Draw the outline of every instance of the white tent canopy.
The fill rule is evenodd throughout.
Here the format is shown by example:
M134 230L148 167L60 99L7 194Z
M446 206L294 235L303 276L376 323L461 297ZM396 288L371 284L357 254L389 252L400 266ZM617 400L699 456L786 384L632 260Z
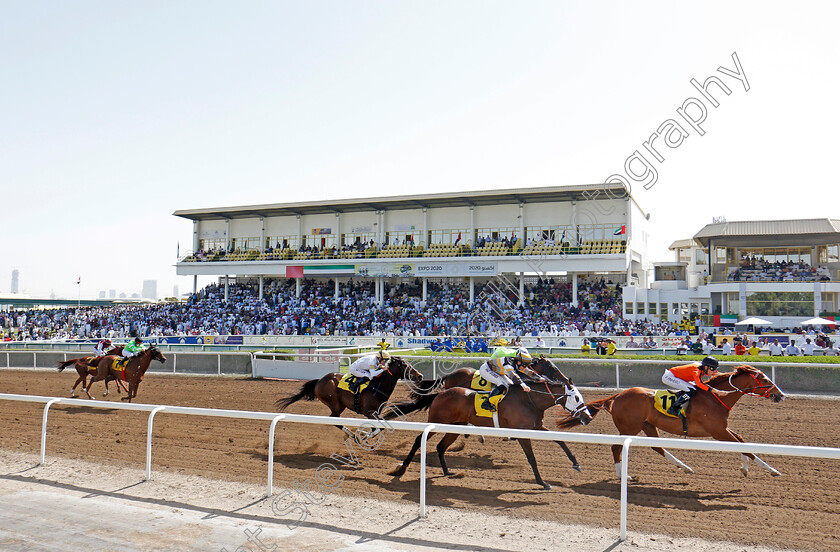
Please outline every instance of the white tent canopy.
M797 325L803 326L816 325L833 325L837 323L834 321L819 317L815 317L801 322Z
M772 325L772 322L762 319L755 317L751 317L738 322L734 325L748 325L759 326Z

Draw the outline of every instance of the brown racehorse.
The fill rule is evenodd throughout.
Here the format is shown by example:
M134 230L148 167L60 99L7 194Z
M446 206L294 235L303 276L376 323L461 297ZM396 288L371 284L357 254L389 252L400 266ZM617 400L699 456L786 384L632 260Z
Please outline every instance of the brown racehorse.
M459 387L470 389L476 369L466 367L460 368L441 378L434 380L424 380L413 390L411 397L415 402L419 401L421 396L429 394L442 387L444 390ZM548 359L543 355L533 360L529 367L536 372L546 377L551 381L573 386L572 380L566 376ZM555 441L563 450L571 462L573 469L580 472L581 468L576 458L564 441ZM402 406L408 410L400 413L408 413L417 409L407 403ZM395 412L385 415L386 419L400 414ZM485 442L484 435L477 438L481 444Z
M590 422L591 417L584 404L583 398L574 386L561 383L538 382L528 381L533 390L527 394L520 385L511 386L505 398L498 403L498 421L500 427L535 430L547 430L543 424L544 411L551 407L560 404L583 424ZM429 407L428 422L450 424L492 427L494 423L493 418L478 416L475 411L475 391L462 388L452 388L437 394L422 396L420 400L414 403L406 403L416 410ZM547 490L552 487L542 479L538 470L530 439L517 439L524 452L533 471L537 483ZM447 432L437 445L437 450L441 466L445 475L452 475L446 464L444 456L446 450L458 438L459 434ZM419 448L422 436L418 436L404 462L389 474L398 477L403 474ZM404 405L395 405L399 408Z
M152 360L156 360L162 363L166 361L165 357L154 344L132 357L126 362L124 371L116 369L117 362L121 360L121 356L109 355L102 358L99 363L96 376L91 382L92 383L112 376L116 379L123 379L129 383L127 396L121 399L131 401L132 398L136 397L138 387L150 365Z
M422 382L422 374L401 358L397 356L392 356L385 371L371 381L369 385L359 394L358 411L354 405L355 400L354 394L346 390L338 389L338 385L343 376L340 372L328 374L319 379L314 379L305 383L297 394L277 400L275 405L281 410L302 399L309 401L317 399L326 405L331 411L330 416L338 418L345 409L350 409L370 418L374 418L383 404L388 400L393 392L398 380L405 379L415 382Z
M698 390L690 402L686 414L687 437L712 437L721 441L743 442L742 437L728 428L729 413L736 402L745 394L771 398L775 403L784 400L784 394L762 371L747 365L741 365L732 372L718 374L708 380L711 391ZM641 430L648 436L659 437L658 429L677 435L683 435L682 419L663 415L654 406L654 390L634 386L610 397L586 404L594 415L603 410L609 412L618 431L623 435L637 435ZM747 477L750 458L775 476L781 475L778 471L753 454L742 454L742 473ZM661 447L655 447L655 451L673 463L686 473L693 473L692 469ZM621 445L613 445L612 449L617 475L621 474ZM569 416L557 422L560 429L568 429L579 425L579 421Z
M61 372L68 366L73 365L77 371L79 376L71 389L70 398L76 397L75 388L82 382L82 389L87 395L89 399L92 398L89 392L89 387L87 384L87 376L96 376L97 367L102 357L92 356L79 357L81 358L70 359L62 362L58 362L58 371ZM104 380L106 388L104 396L109 395L108 381L117 381L117 391L120 392L120 387L127 392L128 391L121 381L113 376L109 376ZM118 346L107 351L106 355L121 355L124 347Z

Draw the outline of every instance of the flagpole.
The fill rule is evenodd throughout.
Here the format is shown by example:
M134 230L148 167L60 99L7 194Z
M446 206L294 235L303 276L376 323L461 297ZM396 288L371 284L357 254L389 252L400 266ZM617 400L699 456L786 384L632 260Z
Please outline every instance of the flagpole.
M80 284L81 278L79 277L77 281L77 290L78 294L77 299L77 309L80 309Z

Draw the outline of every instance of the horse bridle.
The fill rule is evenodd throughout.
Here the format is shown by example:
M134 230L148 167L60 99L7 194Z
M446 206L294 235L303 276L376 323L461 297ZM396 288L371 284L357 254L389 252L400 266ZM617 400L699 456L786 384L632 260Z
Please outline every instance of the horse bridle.
M548 385L548 381L542 381L546 388L546 393L535 389L531 391L537 393L550 395L554 401L554 406L560 405L563 400L574 394L571 390L572 386L571 382L563 383L565 390L564 394L562 396L558 396L553 393ZM562 404L563 408L565 409L573 415L585 409L587 405L583 404L573 411L566 408L565 404Z
M753 372L745 371L741 373L747 373L756 384L752 390L748 391L740 388L735 385L732 380L736 374L734 371L728 378L729 383L734 389L747 395L765 398L770 397L770 392L772 388L776 387L776 384L761 371L762 375L770 382L770 385L762 384L758 377ZM756 392L758 390L766 390L760 394Z

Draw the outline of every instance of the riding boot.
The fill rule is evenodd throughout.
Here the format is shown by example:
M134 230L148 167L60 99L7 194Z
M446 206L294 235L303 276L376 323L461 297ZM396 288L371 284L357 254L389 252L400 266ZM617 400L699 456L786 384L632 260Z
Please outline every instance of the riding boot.
M684 392L679 395L671 406L668 410L668 414L675 416L679 416L682 408L691 398L693 396L693 392Z
M504 386L494 386L490 393L486 396L482 405L482 408L492 412L496 412L496 408L490 401L490 399L498 395L504 394L505 390Z
M365 377L357 377L349 386L349 387L353 394L358 393L359 388L366 382L370 381L370 379Z

